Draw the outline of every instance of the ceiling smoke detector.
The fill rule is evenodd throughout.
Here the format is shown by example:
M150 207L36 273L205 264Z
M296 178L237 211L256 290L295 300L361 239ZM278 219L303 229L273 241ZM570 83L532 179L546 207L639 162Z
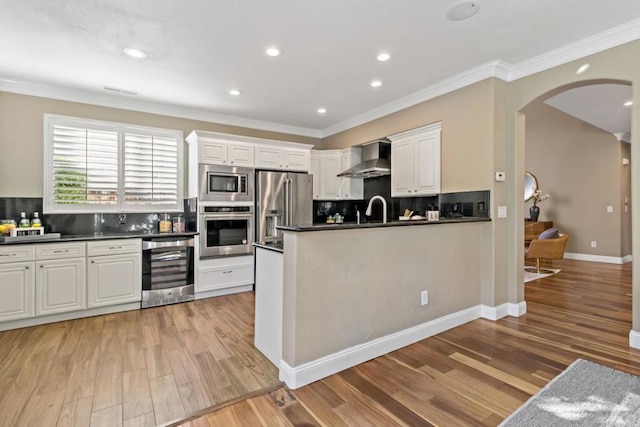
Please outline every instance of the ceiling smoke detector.
M455 21L459 21L467 19L471 17L477 13L479 9L479 3L475 1L469 1L465 0L457 3L452 6L448 9L446 13L446 17L450 20Z

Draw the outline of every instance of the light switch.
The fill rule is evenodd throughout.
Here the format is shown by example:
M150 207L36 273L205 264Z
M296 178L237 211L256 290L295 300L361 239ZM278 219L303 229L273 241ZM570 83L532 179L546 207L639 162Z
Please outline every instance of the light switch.
M498 206L498 218L507 218L507 206Z
M613 211L613 206L607 206L607 211L608 213L612 213Z

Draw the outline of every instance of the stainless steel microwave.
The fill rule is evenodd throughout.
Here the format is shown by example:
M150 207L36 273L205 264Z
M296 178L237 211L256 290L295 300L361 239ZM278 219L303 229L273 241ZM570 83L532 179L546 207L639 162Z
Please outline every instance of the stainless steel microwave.
M254 202L254 170L250 168L201 164L199 166L199 200L205 202Z

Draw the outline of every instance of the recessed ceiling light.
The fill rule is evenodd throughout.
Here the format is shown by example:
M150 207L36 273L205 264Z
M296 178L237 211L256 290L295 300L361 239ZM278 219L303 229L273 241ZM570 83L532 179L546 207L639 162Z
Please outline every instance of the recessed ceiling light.
M135 48L125 48L124 50L123 48L123 53L130 57L138 59L143 59L148 57L147 53L139 49Z
M229 94L234 96L238 96L241 95L241 91L240 91L236 89L233 89L229 91Z
M378 80L375 80L370 83L370 85L373 87L380 87L382 83Z
M328 111L324 108L318 108L317 112L320 114L324 114Z
M279 56L281 52L278 48L274 47L271 47L266 49L266 54L273 57Z
M580 66L577 71L576 74L581 74L588 70L590 66L588 63Z
M390 59L390 55L387 53L381 53L377 56L377 60L382 62L387 61Z
M471 17L477 13L479 9L479 3L475 1L470 1L466 0L457 3L452 6L448 9L446 13L446 17L450 20L454 21L458 21L467 19Z
M626 102L622 105L629 107L627 106L631 106L633 105L633 101L631 100L630 100Z

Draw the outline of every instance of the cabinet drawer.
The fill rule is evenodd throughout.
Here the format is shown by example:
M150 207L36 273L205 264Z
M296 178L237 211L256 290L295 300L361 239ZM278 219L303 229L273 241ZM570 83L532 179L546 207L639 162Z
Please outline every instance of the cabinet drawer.
M9 246L0 247L0 263L31 261L35 260L35 252L34 245L11 245Z
M92 256L111 255L141 252L142 249L141 244L141 239L119 239L115 240L110 240L95 242L87 242L87 256Z
M248 285L253 283L253 265L242 265L238 266L222 267L200 269L200 279L198 289L198 291L203 291L227 288L235 286Z
M68 243L57 243L36 245L36 259L41 260L55 259L84 257L86 253L86 246L85 242L72 242Z

